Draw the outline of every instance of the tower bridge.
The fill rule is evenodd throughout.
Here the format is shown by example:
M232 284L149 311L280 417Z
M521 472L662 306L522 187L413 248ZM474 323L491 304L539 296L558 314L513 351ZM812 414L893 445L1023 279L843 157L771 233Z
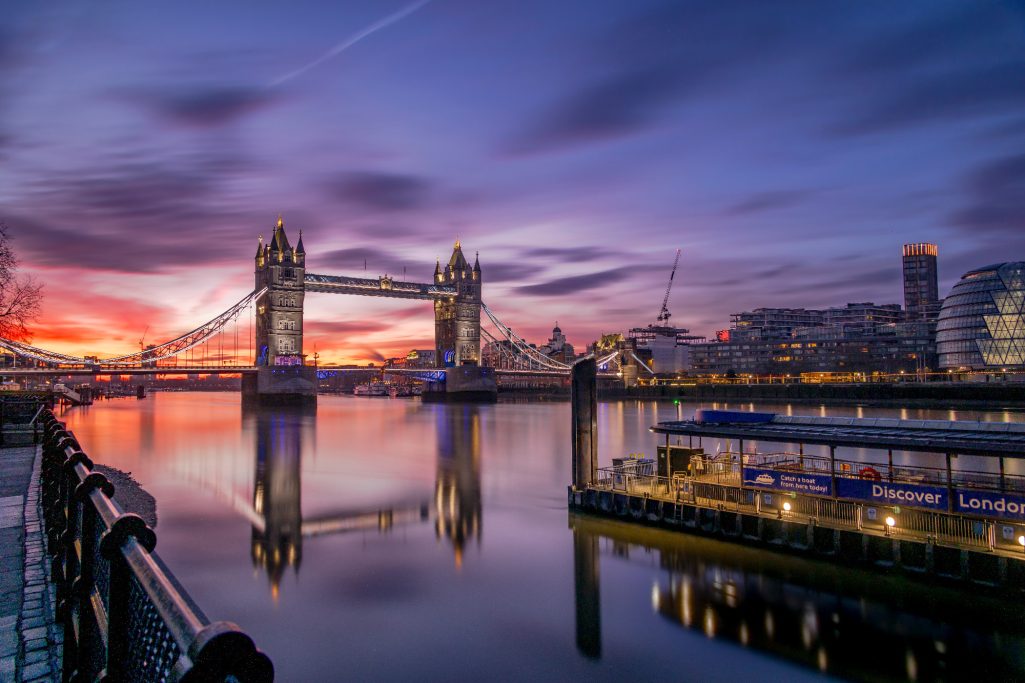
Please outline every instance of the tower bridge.
M241 373L244 400L261 403L314 403L317 389L316 368L305 364L303 337L306 293L366 296L432 301L435 315L435 366L406 373L427 383L426 399L495 400L498 374L569 377L569 365L544 355L512 330L482 300L483 273L477 257L471 267L458 240L446 265L437 261L431 282L398 281L386 275L375 278L313 273L306 270L306 252L301 230L295 246L289 241L283 219L278 217L270 241L260 238L254 261L254 290L227 310L206 323L174 339L128 354L104 358L72 356L0 337L0 346L37 366L3 371L4 375L67 374L130 374ZM252 308L255 321L253 365L242 365L236 360L228 366L221 351L219 366L195 362L195 351L226 335L225 328ZM630 361L613 352L596 361L612 375ZM491 350L489 358L482 357L482 338ZM482 311L494 330L482 328ZM174 368L160 364L175 361Z

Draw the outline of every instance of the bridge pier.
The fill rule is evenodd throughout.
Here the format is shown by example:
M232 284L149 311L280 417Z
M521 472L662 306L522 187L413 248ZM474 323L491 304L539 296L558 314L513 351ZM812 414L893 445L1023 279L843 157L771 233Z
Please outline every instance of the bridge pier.
M250 406L315 406L317 401L317 383L316 368L308 366L274 366L257 368L256 373L243 374L241 387L243 405Z
M423 402L496 402L498 389L494 369L475 365L466 365L457 367L444 368L445 380L441 382L430 382L426 383L421 397Z

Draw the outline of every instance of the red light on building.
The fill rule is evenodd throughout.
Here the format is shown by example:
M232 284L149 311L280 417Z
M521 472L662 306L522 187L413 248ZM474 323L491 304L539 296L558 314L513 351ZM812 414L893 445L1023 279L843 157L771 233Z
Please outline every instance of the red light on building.
M715 336L717 341L726 343L730 341L730 331L731 330L727 329L716 331Z

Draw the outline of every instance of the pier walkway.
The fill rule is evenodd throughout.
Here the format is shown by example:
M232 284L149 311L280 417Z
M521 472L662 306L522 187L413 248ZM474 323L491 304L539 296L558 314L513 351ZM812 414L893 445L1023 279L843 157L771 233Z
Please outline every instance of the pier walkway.
M53 618L54 590L45 567L44 539L40 522L39 498L40 450L36 445L0 448L0 679L3 683L27 681L60 681L62 630L55 625Z

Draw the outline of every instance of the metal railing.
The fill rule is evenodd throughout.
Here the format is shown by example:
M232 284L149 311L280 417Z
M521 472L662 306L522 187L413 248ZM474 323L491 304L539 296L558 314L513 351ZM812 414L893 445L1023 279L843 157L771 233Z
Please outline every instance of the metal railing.
M0 446L8 445L9 437L14 436L23 437L12 440L14 444L23 443L39 444L39 425L43 410L53 404L52 397L48 399L43 396L37 397L0 397Z
M102 474L92 471L92 463L71 433L47 409L41 417L44 429L41 485L48 546L56 592L56 618L65 630L63 680L110 680L122 682L201 681L265 682L274 680L273 664L241 629L230 622L209 622L154 553L156 534L138 515L124 512L112 498L114 488Z
M751 513L785 520L826 522L829 526L869 532L897 538L913 539L951 547L1020 552L1025 543L1018 539L1025 533L1025 525L1020 522L973 518L952 513L876 505L861 502L775 491L763 491L742 487L727 480L729 470L739 468L738 462L723 462L722 472L706 469L700 474L678 472L672 477L634 473L631 468L601 467L592 488L724 510ZM997 530L1009 530L1009 539L998 540ZM786 454L772 454L779 457L772 460L777 466L782 465Z

